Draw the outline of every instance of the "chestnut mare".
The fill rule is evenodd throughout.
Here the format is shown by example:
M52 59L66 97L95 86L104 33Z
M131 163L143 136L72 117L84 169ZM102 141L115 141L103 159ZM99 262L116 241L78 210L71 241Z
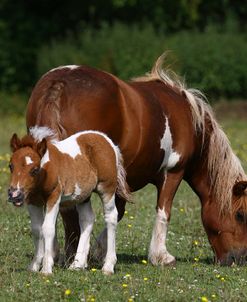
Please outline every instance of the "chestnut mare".
M246 195L247 177L231 148L228 139L221 129L203 95L198 90L186 88L185 84L173 73L162 69L164 56L160 56L149 75L129 82L125 82L108 73L84 66L62 66L49 71L40 79L33 90L27 109L26 121L28 129L35 126L46 126L52 128L61 140L79 131L88 129L103 131L119 146L123 155L127 174L127 181L132 191L136 191L150 182L156 186L158 193L155 222L149 252L149 259L153 265L174 263L175 259L167 250L166 245L167 228L170 217L173 198L182 179L186 180L201 200L203 224L216 257L216 262L223 264L244 263L247 253L247 199ZM75 252L79 230L78 219L74 210L62 213L65 228L67 257ZM124 215L125 201L117 197L118 220ZM105 245L106 232L104 230L99 239L103 249Z
M90 131L79 132L62 141L48 141L44 137L53 138L52 131L45 127L36 127L30 130L31 134L20 140L15 133L10 143L13 154L10 161L11 177L9 192L9 199L15 206L21 206L24 201L27 203L31 219L32 231L36 250L34 258L29 268L32 271L39 271L42 261L43 261L41 273L51 274L54 260L58 251L55 233L57 216L60 206L75 205L78 213L81 233L77 250L74 260L69 269L83 269L87 267L87 260L90 244L90 236L94 222L94 214L88 198L94 190L98 193L102 201L107 231L107 252L102 270L104 274L114 274L114 266L116 262L115 237L118 213L115 204L115 193L127 202L130 196L125 177L121 153L108 137L100 132Z

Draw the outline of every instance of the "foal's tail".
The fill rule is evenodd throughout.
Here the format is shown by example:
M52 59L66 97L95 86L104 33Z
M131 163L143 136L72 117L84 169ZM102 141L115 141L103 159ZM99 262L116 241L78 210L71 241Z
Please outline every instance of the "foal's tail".
M115 148L117 149L117 189L116 193L119 197L123 199L127 202L131 202L131 194L130 189L126 181L126 172L123 165L123 158L119 148Z

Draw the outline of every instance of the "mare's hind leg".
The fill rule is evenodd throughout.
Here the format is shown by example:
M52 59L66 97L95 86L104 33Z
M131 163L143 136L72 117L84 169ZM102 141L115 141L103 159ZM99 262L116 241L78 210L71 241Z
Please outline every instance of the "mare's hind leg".
M96 242L93 246L92 248L91 255L96 261L103 261L105 258L107 250L107 229L106 226L97 238ZM122 199L116 195L115 198L115 202L118 214L118 222L121 220L124 215L125 209L126 201Z
M62 208L60 209L60 213L62 217L65 231L65 249L66 261L67 263L71 263L76 253L78 245L80 234L80 228L78 214L76 207L72 207L74 208Z
M184 173L180 171L179 173L173 173L169 172L165 173L161 180L157 185L158 195L158 199L156 211L156 218L151 240L149 252L149 258L150 262L154 265L167 265L175 263L175 257L170 254L167 250L166 245L166 240L168 224L170 219L171 209L173 199L179 185L181 181Z

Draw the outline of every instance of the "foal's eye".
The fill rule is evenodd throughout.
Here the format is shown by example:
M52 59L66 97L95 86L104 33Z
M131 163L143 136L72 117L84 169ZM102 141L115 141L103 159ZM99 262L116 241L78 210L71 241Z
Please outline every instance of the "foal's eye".
M246 213L242 211L237 211L235 215L236 220L241 223L246 223L247 221L247 213Z
M39 167L35 167L31 169L30 174L31 176L35 176L39 173L40 169Z
M9 163L9 167L11 174L13 171L14 167L12 163Z

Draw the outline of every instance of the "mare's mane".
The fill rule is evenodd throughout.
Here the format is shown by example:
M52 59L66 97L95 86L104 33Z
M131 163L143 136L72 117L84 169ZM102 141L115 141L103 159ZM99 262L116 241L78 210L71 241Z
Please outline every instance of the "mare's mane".
M247 207L244 200L239 199L239 202L233 206L232 201L232 191L233 187L236 182L247 178L239 160L233 152L227 137L217 122L211 108L202 92L196 89L187 88L185 83L176 73L169 69L163 68L163 64L166 54L164 54L158 58L150 73L145 76L133 79L136 81L147 81L160 80L183 95L187 100L191 107L192 116L192 120L195 130L202 135L204 148L208 148L207 152L208 160L208 175L211 187L211 190L215 197L216 201L219 205L222 213L226 211L232 211L243 206ZM207 131L210 132L210 140L207 147L204 138ZM210 130L206 128L207 126L206 121L208 121L211 128Z

